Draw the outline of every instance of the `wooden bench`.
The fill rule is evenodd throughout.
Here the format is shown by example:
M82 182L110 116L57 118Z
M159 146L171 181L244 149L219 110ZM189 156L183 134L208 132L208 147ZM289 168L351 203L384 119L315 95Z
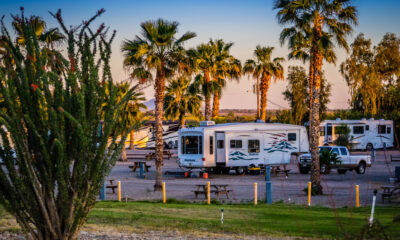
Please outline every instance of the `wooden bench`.
M130 165L129 168L132 168L132 172L135 172L137 168L140 168L140 164L142 163L144 167L144 170L147 172L149 172L149 168L152 166L148 165L147 165L146 161L134 161L134 165Z
M114 194L115 194L115 190L118 186L114 184L114 179L109 179L110 185L107 185L106 188L111 188L113 193Z
M398 161L400 161L400 155L390 155L391 162Z
M382 203L384 203L384 200L387 199L388 199L389 203L390 203L392 199L396 197L400 197L400 186L382 186L383 191L381 195L382 195Z

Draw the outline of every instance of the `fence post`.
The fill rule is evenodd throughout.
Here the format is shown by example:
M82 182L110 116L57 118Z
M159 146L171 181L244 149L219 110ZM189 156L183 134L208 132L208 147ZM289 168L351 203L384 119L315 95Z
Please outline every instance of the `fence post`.
M359 205L359 185L356 185L356 206L358 209Z
M207 185L207 204L210 204L210 183L208 180Z
M163 195L163 203L166 203L166 193L165 182L162 183Z
M266 179L265 177L266 185L266 202L267 204L271 204L272 202L272 184L270 180L271 170L271 169L270 165L267 165L266 168Z
M118 184L118 200L120 203L121 199L121 183L119 180L117 186Z
M311 204L311 188L312 190L311 182L308 182L308 206L312 205Z
M254 205L257 205L258 196L257 195L257 182L255 182L254 185Z

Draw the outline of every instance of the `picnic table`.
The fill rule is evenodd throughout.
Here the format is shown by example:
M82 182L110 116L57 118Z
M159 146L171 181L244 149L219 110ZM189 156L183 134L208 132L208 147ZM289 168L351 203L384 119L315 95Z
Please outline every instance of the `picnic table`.
M134 160L133 162L134 164L129 166L129 168L132 168L132 172L135 172L137 168L140 168L140 164L143 164L144 170L147 172L149 172L149 168L152 166L148 165L147 164L148 160Z
M391 203L392 198L396 196L400 196L400 185L383 185L385 186L381 186L382 190L383 190L382 195L382 203L384 203L384 199L387 198Z
M228 184L211 184L210 187L210 194L213 193L215 194L218 200L219 200L220 194L225 194L228 200L229 198L229 193L233 191L229 189L228 188ZM196 200L198 196L199 195L204 195L205 200L207 197L207 184L198 184L196 185L196 189L194 192Z
M106 185L106 188L111 188L113 193L114 194L115 194L115 190L118 186L114 184L114 179L109 179L110 185Z
M281 173L285 174L286 178L288 177L288 173L292 170L288 169L286 169L286 165L283 165L283 169L279 168L282 166L278 165L275 165L277 166L271 166L271 173L275 175L276 177L277 175L277 174Z
M391 162L398 161L400 161L400 155L390 155Z

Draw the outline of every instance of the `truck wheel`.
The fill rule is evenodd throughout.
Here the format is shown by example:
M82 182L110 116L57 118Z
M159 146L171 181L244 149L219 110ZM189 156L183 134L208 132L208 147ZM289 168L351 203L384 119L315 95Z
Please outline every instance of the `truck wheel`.
M173 149L174 145L173 142L169 142L168 144L168 148L171 149Z
M366 146L366 150L369 151L370 151L374 148L372 143L368 143Z
M299 172L302 174L308 174L309 172L309 168L303 167L299 167Z
M364 174L366 169L366 165L365 162L360 162L356 169L355 169L358 175L359 174Z
M329 170L328 166L325 164L321 164L320 167L320 172L323 174L329 174L330 171Z
M347 170L348 169L339 169L336 171L340 174L346 174Z
M240 175L244 174L245 170L243 167L240 167L236 168L236 174L239 175Z

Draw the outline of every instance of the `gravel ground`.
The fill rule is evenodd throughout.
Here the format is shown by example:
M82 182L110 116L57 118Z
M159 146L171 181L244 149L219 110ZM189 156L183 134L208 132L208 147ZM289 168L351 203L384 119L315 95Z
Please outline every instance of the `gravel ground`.
M399 154L399 151L378 151L376 160L364 175L359 175L352 171L348 171L345 175L339 174L334 169L330 175L321 175L322 184L325 194L321 196L312 197L312 205L321 205L331 207L355 206L355 185L359 185L360 191L360 205L371 205L374 188L380 190L380 186L390 184L389 180L390 176L394 176L395 166L400 166L400 162L396 162L390 163L390 154ZM229 200L221 196L220 202L242 202L253 201L254 182L258 183L258 200L262 202L265 198L265 180L263 175L244 175L244 176L220 174L209 174L209 179L163 176L166 183L166 192L167 198L172 198L194 202L205 201L204 199L200 199L196 200L193 192L196 184L204 184L209 181L213 184L227 184L234 191ZM151 167L144 180L139 178L139 171L133 172L127 167L133 163L127 162L128 163L119 162L112 170L108 179L114 179L121 182L122 199L135 200L158 200L162 199L162 193L153 191L155 175L154 161L150 163ZM287 179L282 173L277 176L272 176L272 195L273 201L282 201L290 203L303 204L307 204L307 198L305 194L302 190L307 187L308 182L310 178L309 174L305 175L299 173L296 165L296 161L293 157L291 163L288 167L291 171ZM164 171L183 171L177 166L176 159L164 160ZM107 189L107 199L117 199L117 194L112 194L111 189ZM356 152L352 154L369 154L366 152ZM379 197L378 204L382 204Z

